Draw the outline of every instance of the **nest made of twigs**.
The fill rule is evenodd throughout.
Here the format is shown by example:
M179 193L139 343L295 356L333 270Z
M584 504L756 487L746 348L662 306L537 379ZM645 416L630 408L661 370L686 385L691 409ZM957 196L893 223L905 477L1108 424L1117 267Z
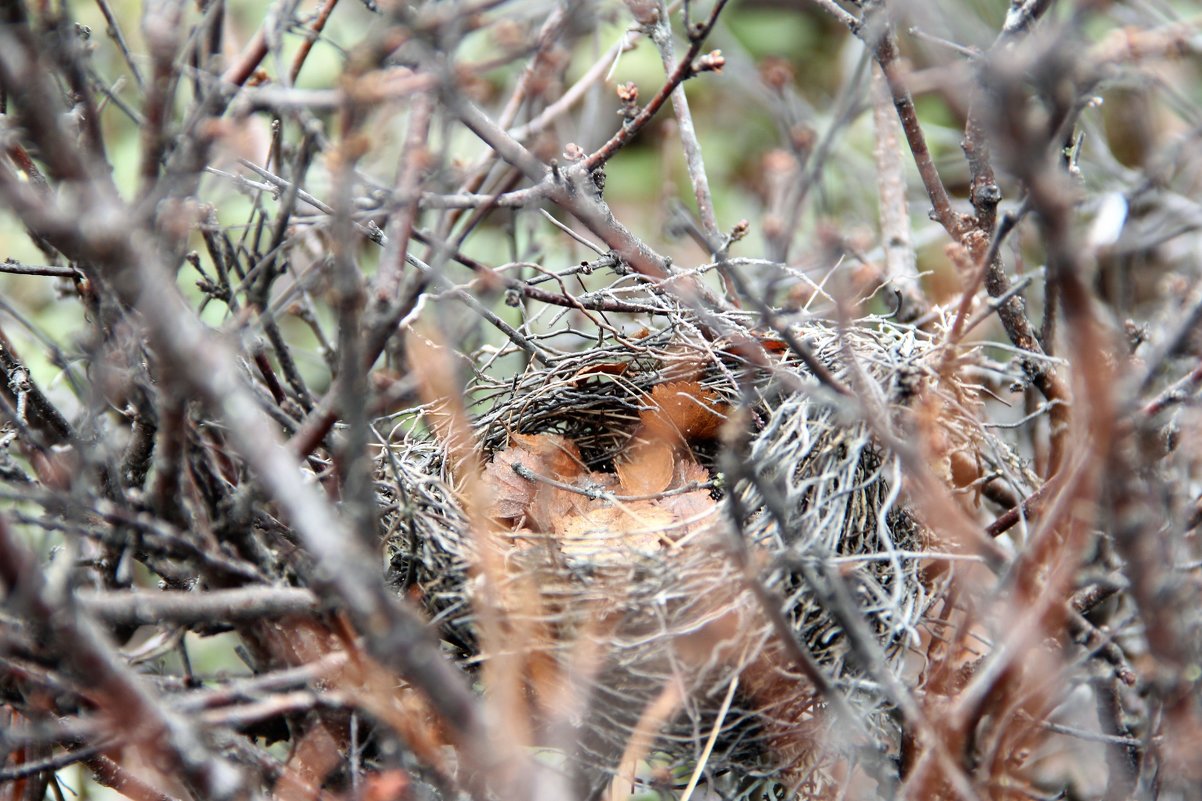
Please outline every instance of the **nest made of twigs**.
M399 588L421 599L445 639L469 667L503 657L521 665L536 729L575 758L581 791L594 795L608 784L639 730L655 735L648 753L667 775L703 764L709 775L766 776L815 792L840 754L823 698L795 663L765 613L763 597L770 598L838 692L865 714L876 749L889 750L892 735L878 687L862 666L849 659L846 633L815 583L840 581L892 671L898 652L914 641L933 592L917 556L931 543L902 500L899 461L838 397L818 387L800 362L775 337L761 337L773 364L751 365L733 349L690 328L675 328L634 341L609 338L596 347L504 381L480 375L469 393L484 409L473 421L480 448L491 461L481 480L493 495L487 545L463 504L461 476L452 476L441 444L412 431L397 438L388 458L395 513L390 516L389 565ZM815 320L793 330L837 377L855 377L891 414L901 413L920 392L936 394L945 412L939 426L943 451L984 453L965 407L971 392L935 378L937 349L930 336L876 319L843 329ZM649 420L672 416L672 404L740 418L749 435L743 476L725 476L716 461L718 426L699 425L673 443L668 483L650 497L630 493L624 471L652 449ZM478 627L480 604L502 615L504 636L485 642ZM504 567L482 591L481 547L500 548ZM747 566L731 552L733 536L746 544Z

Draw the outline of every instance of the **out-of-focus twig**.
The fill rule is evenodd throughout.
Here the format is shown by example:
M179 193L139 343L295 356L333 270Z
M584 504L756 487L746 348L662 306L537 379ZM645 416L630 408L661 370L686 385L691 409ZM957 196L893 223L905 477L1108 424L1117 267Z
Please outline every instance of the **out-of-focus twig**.
M60 656L76 676L87 681L95 703L109 716L115 726L134 732L140 746L170 761L199 792L214 799L238 799L243 793L240 772L236 766L210 751L192 722L161 707L151 692L110 647L88 616L70 613L66 599L55 595L25 548L18 542L6 519L0 517L0 580L4 584L9 603L23 612L27 620L53 641L60 644Z
M188 625L205 624L218 621L235 622L316 612L320 608L319 601L312 591L299 588L251 587L238 589L197 592L139 592L83 594L80 598L81 605L98 619L113 625L152 625L163 623Z
M892 102L878 67L873 69L872 84L873 117L877 140L873 152L876 160L882 243L884 252L884 275L898 294L900 304L897 315L901 321L908 322L926 313L928 305L920 287L915 253L911 243L909 215L905 192L905 184L896 131L897 123L893 117Z

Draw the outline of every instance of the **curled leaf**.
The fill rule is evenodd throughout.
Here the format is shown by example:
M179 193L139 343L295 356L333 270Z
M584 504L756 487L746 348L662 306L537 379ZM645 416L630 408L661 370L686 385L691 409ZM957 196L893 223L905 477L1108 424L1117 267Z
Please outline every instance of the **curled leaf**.
M705 389L697 381L677 381L658 385L651 390L649 402L651 409L643 411L640 416L644 433L649 437L662 437L674 442L687 442L694 439L711 439L716 436L725 418L727 406L714 391Z
M675 469L675 459L672 445L662 437L636 444L630 451L626 458L616 463L615 467L618 475L621 494L637 496L652 495L664 491L671 484Z

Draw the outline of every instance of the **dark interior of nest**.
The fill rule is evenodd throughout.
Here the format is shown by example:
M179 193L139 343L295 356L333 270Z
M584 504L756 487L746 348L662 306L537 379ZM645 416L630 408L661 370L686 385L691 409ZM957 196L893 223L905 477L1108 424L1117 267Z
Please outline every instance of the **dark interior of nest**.
M493 408L479 416L477 430L482 451L489 456L506 447L512 434L558 434L575 443L588 470L613 473L616 460L629 449L639 432L641 417L664 403L664 397L652 396L657 387L683 386L705 396L714 407L727 407L737 402L739 391L734 377L746 375L749 367L729 352L664 360L642 357L542 372L533 383L537 391L523 395L523 387L513 388L499 399L494 392L485 393L498 401ZM694 458L708 470L714 470L717 447L716 428L709 427L703 432L680 432ZM753 414L753 427L763 419Z
M615 460L626 448L637 427L642 406L638 393L607 376L598 375L582 379L538 403L522 408L513 428L506 427L503 419L497 418L481 430L481 442L486 453L492 454L507 447L510 434L558 434L575 443L588 470L613 473Z

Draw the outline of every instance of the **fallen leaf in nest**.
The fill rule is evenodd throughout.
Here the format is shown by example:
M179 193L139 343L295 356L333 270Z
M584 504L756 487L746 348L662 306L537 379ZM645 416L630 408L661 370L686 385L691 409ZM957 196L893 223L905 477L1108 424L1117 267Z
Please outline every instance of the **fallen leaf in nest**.
M645 435L649 437L662 437L674 441L688 441L694 439L711 439L716 435L724 420L727 404L720 401L716 392L704 389L697 381L677 381L657 385L651 390L649 403L653 408L640 413Z
M653 440L641 442L631 448L626 458L616 463L615 467L619 480L620 494L634 496L653 495L661 492L668 488L672 481L675 470L675 459L672 445L662 437Z
M675 541L688 534L711 525L718 510L717 504L707 490L695 490L689 492L666 496L656 502L658 507L670 515L673 527L670 538Z
M629 369L631 365L627 362L608 362L588 365L582 368L574 374L571 380L574 383L590 377L601 375L615 375L619 376L625 374Z
M638 553L654 553L662 550L664 532L674 524L671 513L650 501L637 501L614 505L598 505L580 514L561 519L557 529L562 553L570 559L584 560L596 564L619 563Z
M671 513L676 525L682 527L674 539L702 527L709 525L718 508L708 489L702 488L683 493L666 496L657 500L657 506ZM705 484L712 478L708 470L691 457L685 457L677 461L671 485L672 489L682 488L691 484Z
M757 332L757 337L764 348L769 354L783 354L789 352L789 345L781 338L773 334L765 334Z
M578 448L574 442L560 435L552 434L522 435L518 434L512 437L513 444L537 456L544 467L542 474L561 482L570 483L584 472L584 463Z
M550 534L565 558L599 564L618 563L636 553L650 553L662 550L666 544L711 523L717 506L706 490L701 489L658 498L614 503L597 495L654 496L667 490L710 481L710 473L690 456L678 456L671 440L664 437L639 441L616 466L617 474L586 471L576 444L558 434L513 435L510 447L496 454L483 476L493 495L490 513L494 519L511 524L515 553L526 551ZM520 473L540 475L571 488L527 478ZM583 491L587 485L597 492L588 494Z
M536 491L534 500L527 513L530 525L543 532L554 530L558 520L585 512L594 501L588 496L576 491L543 485Z
M519 465L530 473L562 483L571 484L585 472L579 450L573 442L562 436L553 434L513 435L510 447L498 453L484 471L485 484L493 491L489 512L494 519L513 521L528 518L531 529L545 532L558 514L568 513L576 494L520 475L514 467Z
M708 470L691 457L686 457L677 461L674 479L672 483L672 487L680 487L690 483L705 484L713 478Z
M485 469L485 481L492 491L491 502L489 512L491 517L503 520L517 520L523 517L532 501L536 487L532 483L521 478L513 469L514 463L522 463L520 452L515 453L501 452Z

